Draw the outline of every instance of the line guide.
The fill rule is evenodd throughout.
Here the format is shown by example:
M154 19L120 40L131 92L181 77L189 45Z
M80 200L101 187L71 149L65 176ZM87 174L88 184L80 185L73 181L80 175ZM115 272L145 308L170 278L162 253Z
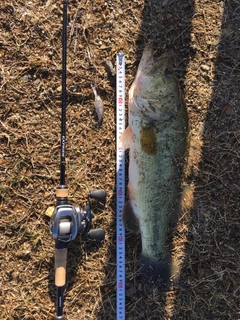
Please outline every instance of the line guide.
M116 285L117 295L116 304L117 302L116 311L116 320L125 320L125 230L122 221L122 212L125 199L125 151L118 146L119 139L125 128L125 55L122 53L117 53L116 60L116 129L116 238L116 258L117 280Z

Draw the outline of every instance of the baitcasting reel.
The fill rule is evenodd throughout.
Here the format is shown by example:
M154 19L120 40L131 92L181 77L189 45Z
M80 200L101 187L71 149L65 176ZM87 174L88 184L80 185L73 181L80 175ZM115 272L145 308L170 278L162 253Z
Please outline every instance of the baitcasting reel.
M104 202L106 198L106 190L94 190L89 193L85 211L75 204L74 205L66 204L60 204L56 206L52 215L50 223L50 233L53 239L56 240L68 243L76 238L79 231L84 234L86 238L99 240L103 240L105 236L105 231L101 228L94 229L90 230L93 216L91 209L90 198L95 199L101 202Z
M96 190L89 193L85 212L77 205L72 205L68 204L68 190L65 185L60 185L56 192L57 198L57 204L52 215L50 223L50 233L55 242L55 284L57 288L56 310L57 314L54 320L65 320L63 313L63 297L64 287L66 283L67 248L69 243L77 237L79 231L84 233L85 237L92 239L103 240L105 236L105 231L101 228L90 230L93 215L91 209L90 198L95 199L101 202L105 202L106 196L105 190Z

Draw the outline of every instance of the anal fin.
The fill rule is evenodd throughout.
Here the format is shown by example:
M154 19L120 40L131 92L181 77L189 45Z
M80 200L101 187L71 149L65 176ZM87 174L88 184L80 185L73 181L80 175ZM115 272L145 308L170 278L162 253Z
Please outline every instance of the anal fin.
M124 226L127 230L132 231L135 233L139 233L140 228L139 227L139 221L134 212L130 200L127 200L124 205L122 218Z

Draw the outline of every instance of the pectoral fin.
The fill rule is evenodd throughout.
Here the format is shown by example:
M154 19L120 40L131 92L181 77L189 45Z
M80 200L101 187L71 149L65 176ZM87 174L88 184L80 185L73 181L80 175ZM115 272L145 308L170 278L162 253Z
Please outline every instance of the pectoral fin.
M132 131L130 127L128 126L122 134L119 141L119 147L126 150L126 149L130 149L133 143Z
M125 203L123 210L123 216L122 214L123 223L126 229L135 233L139 233L139 221L134 212L132 207L130 199L129 201L128 199Z

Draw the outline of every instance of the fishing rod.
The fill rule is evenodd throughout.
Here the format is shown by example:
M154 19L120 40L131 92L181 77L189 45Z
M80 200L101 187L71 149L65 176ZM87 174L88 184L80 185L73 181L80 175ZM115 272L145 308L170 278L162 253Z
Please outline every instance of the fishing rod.
M66 114L67 102L66 79L67 51L67 0L63 0L63 20L62 43L62 104L61 127L61 144L60 167L60 184L56 191L56 206L51 217L50 224L50 233L55 242L55 284L57 288L56 301L56 313L55 320L65 320L63 313L63 303L64 289L66 282L67 249L70 242L76 238L80 231L86 238L99 240L103 240L106 232L101 228L90 230L93 216L91 209L90 199L95 199L101 202L104 202L106 198L106 194L105 190L95 190L88 193L87 198L86 210L81 209L78 205L68 203L68 189L65 182L66 158Z

